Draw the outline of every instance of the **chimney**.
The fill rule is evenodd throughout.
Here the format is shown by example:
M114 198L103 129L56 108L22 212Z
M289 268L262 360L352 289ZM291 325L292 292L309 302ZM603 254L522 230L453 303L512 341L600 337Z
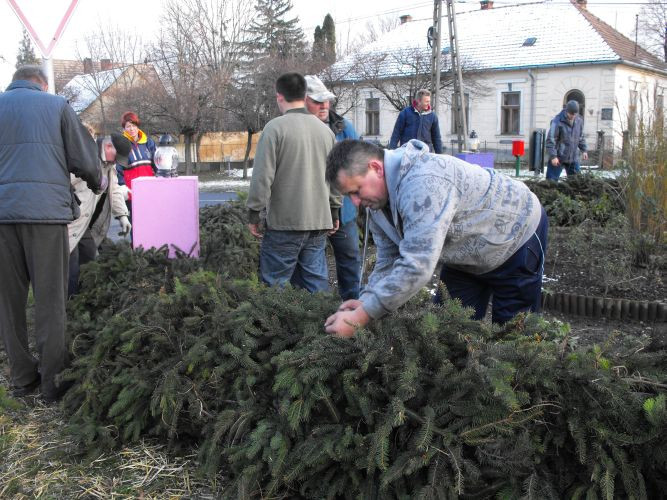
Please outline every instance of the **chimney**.
M101 59L100 62L101 71L111 70L112 68L112 64L110 59Z
M402 15L398 18L400 19L400 24L404 24L411 21L412 20L412 16L408 14L404 15Z
M83 70L84 74L89 74L93 72L93 63L91 58L84 58L83 63Z
M480 6L481 10L489 10L493 8L493 0L481 0L480 2Z

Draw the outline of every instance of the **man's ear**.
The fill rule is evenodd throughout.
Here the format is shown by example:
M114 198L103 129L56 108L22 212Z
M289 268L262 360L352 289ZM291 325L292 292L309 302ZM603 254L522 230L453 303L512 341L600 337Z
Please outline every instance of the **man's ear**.
M384 166L382 161L378 159L373 159L369 160L369 169L374 171L378 177L383 178L384 176Z

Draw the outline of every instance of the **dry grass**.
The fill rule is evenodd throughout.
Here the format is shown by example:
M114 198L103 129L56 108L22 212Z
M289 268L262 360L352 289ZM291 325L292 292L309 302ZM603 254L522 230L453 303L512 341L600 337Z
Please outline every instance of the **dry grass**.
M5 389L8 385L4 374L0 374L0 458L0 498L91 499L121 499L138 498L145 499L218 498L221 487L220 477L211 482L199 476L194 455L174 456L167 453L164 445L149 441L89 460L83 458L85 451L79 449L64 431L65 417L59 405L46 405L34 396L16 399L7 396ZM6 360L1 352L0 366L6 367Z

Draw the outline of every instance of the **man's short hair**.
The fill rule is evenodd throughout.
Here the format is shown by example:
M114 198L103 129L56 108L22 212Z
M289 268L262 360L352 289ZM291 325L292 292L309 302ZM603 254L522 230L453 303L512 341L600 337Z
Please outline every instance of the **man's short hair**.
M418 101L420 101L422 97L427 96L431 97L431 93L429 90L425 89L421 89L417 91L415 98Z
M365 175L368 169L368 163L371 159L384 160L384 154L383 149L371 143L360 140L346 139L336 144L328 155L326 170L326 178L330 185L337 187L338 174L342 171L348 176Z
M283 96L287 102L291 102L305 99L306 89L306 82L304 76L298 73L294 72L292 73L285 73L278 78L276 82L276 92Z
M36 65L25 65L18 68L12 77L12 81L23 80L27 80L46 85L48 84L48 79L46 75L40 66Z

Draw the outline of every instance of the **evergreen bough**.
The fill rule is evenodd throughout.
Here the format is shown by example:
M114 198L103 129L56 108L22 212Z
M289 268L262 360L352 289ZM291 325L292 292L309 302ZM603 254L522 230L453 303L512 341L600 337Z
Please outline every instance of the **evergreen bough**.
M612 338L603 346L575 349L568 342L567 327L522 314L501 330L469 319L470 312L454 301L434 307L425 296L418 297L397 312L359 332L354 340L337 339L323 333L323 320L339 303L332 295L265 288L252 276L234 278L203 268L205 260L167 259L164 251L135 252L120 246L107 248L99 260L83 268L83 292L69 307L74 362L64 377L76 383L64 398L65 409L71 414L69 430L92 454L151 435L168 441L173 448L197 448L203 473L222 472L230 480L225 494L230 498L658 498L667 488L666 390L665 351L647 352L638 339Z

